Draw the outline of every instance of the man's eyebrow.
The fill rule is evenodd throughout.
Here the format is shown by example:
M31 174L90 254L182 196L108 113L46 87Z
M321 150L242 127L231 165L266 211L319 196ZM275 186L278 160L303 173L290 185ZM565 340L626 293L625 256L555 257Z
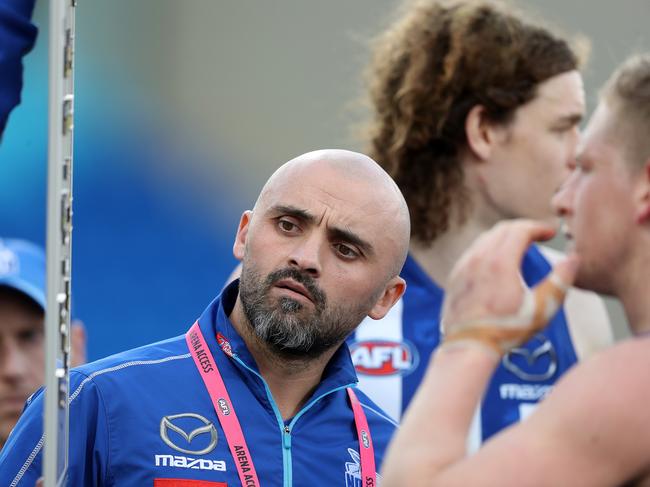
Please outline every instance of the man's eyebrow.
M560 117L558 120L558 124L572 126L580 124L584 117L582 113L572 113Z
M278 216L282 215L286 215L294 217L306 222L310 223L314 223L316 219L313 215L306 210L297 207L284 205L276 205L270 208L270 212Z
M327 229L330 239L339 240L348 243L352 244L359 248L364 255L369 256L374 255L374 249L372 245L354 233L348 230L335 227Z

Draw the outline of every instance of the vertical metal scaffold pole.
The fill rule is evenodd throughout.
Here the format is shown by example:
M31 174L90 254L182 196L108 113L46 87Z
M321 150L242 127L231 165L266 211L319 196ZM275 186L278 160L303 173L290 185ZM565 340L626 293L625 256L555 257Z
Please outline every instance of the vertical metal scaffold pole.
M47 239L47 300L45 333L46 343L46 365L44 427L45 436L43 470L44 487L60 487L66 480L68 457L69 337L71 300L71 278L72 208L73 102L74 8L77 0L49 0L49 117L48 140Z

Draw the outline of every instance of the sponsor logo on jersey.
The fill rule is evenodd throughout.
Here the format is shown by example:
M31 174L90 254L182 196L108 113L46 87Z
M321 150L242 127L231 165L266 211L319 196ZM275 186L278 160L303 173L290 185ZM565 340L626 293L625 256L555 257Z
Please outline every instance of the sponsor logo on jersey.
M551 341L545 336L541 334L536 334L525 346L510 350L503 358L502 362L505 368L519 378L528 382L542 382L547 380L554 376L557 371L558 365L557 353Z
M418 361L418 357L414 347L405 341L400 342L387 340L367 340L350 343L350 348L352 360L355 366L357 373L374 376L386 376L398 374L408 374L417 367Z
M223 352L227 354L228 356L233 357L234 355L230 342L219 332L217 334L217 341Z
M362 482L361 471L361 462L359 453L353 449L349 448L347 450L353 462L345 462L345 487L371 487L369 486L364 486ZM381 477L377 472L376 475L377 484L380 485Z
M182 453L193 455L203 455L212 451L217 446L217 432L215 426L203 416L193 413L183 413L162 417L160 424L160 436L164 443L173 449Z
M167 467L202 470L219 471L226 472L226 465L225 461L221 460L201 459L197 458L160 454L162 455L155 455L155 466L160 467Z
M499 385L499 391L501 399L507 400L528 401L538 401L546 397L554 387L551 385L527 384L508 383Z

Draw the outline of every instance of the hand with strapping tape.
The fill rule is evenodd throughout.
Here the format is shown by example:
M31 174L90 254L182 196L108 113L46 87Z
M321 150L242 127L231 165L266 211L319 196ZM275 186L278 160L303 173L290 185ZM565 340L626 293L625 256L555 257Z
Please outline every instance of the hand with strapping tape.
M577 256L570 255L556 264L547 277L532 289L526 286L520 272L521 261L527 249L533 242L552 238L555 232L554 228L547 224L530 220L513 220L500 223L476 241L466 252L453 269L447 288L441 323L444 338L443 347L447 348L462 343L480 344L496 352L499 356L525 342L544 327L562 305L566 292L573 282L578 264Z

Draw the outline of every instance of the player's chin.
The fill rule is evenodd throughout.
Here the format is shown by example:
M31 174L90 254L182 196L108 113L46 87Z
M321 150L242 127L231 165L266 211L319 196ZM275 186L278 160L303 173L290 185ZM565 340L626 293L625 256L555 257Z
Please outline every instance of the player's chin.
M599 265L590 265L590 261L585 258L581 258L576 277L572 286L581 289L591 291L606 295L612 295L612 290L610 289L611 279L611 270Z

